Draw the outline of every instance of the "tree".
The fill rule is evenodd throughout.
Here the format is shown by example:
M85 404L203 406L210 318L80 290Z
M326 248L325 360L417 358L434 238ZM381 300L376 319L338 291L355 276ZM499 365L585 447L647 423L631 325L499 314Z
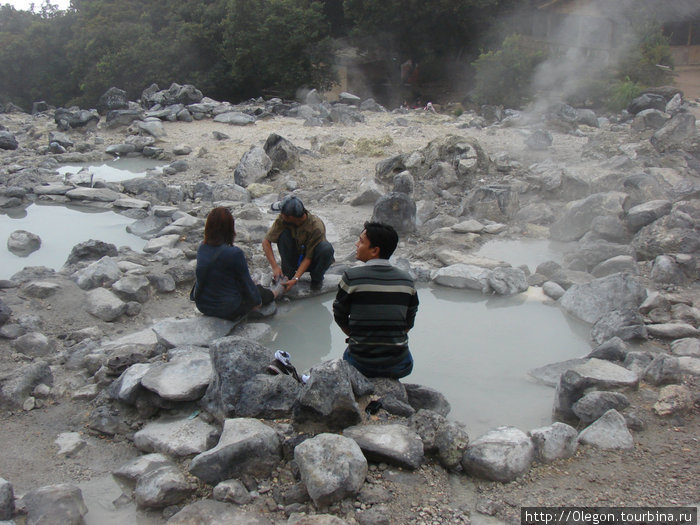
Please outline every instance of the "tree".
M307 87L325 88L333 78L332 67L332 56L330 52L329 25L324 17L322 4L316 1L300 0L230 0L229 11L224 21L223 54L229 67L229 77L232 83L231 93L234 97L246 98L266 93L292 97L298 88Z
M47 9L46 4L40 13L16 10L8 5L0 7L0 87L0 100L11 101L28 110L36 100L44 100L51 104L62 104L78 89L70 75L70 62L66 52L66 48L73 32L73 20L58 11Z

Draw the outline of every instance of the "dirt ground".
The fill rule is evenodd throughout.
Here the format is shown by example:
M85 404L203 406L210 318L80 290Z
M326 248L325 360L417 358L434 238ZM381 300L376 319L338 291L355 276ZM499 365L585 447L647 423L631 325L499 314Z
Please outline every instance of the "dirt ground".
M650 411L659 390L645 385L631 396L632 405L646 424L644 429L633 433L636 445L632 451L603 451L582 445L574 458L545 465L535 465L525 476L511 483L488 482L449 472L430 462L412 473L382 466L373 466L368 479L386 495L379 506L392 524L518 523L520 506L576 506L695 505L700 504L700 421L697 403L694 412L668 418L657 417ZM580 153L589 136L556 133L553 146L546 154L530 150L524 144L522 133L516 129L477 129L460 127L465 121L452 116L415 111L406 115L367 114L367 123L351 127L307 128L300 120L276 118L257 122L254 126L232 127L206 120L189 123L165 123L167 135L159 144L168 151L180 144L191 145L190 170L170 177L170 182L232 180L236 164L251 145L261 145L273 131L307 151L298 170L270 181L278 192L290 178L304 191L319 197L307 207L327 219L339 262L351 256L358 225L368 218L368 207L353 207L346 203L363 177L373 178L375 164L383 158L425 147L430 140L449 133L475 137L492 157L502 152L526 165L550 157L555 161L569 164L572 170L585 169ZM54 363L58 379L53 398L42 407L29 411L18 410L0 414L0 477L11 481L17 494L46 484L87 482L102 479L138 453L126 438L102 438L87 431L87 417L92 407L90 401L73 400L68 395L75 385L88 381L77 372L61 371L60 363ZM152 298L138 316L119 323L104 323L83 312L76 293L67 290L47 299L34 299L0 289L0 295L16 314L33 313L41 317L43 334L60 341L73 330L97 325L106 340L136 331L163 317L193 315L184 288L171 295ZM89 444L73 458L59 458L54 440L60 432L81 431ZM124 140L124 131L99 130L82 138L88 143L100 143L99 149ZM265 494L246 508L262 512L280 524L287 520ZM9 342L0 340L0 367L14 366L26 358L12 352ZM27 116L4 115L2 122L10 129L28 130ZM142 514L121 519L125 522L162 523L161 515ZM264 259L257 246L247 246L253 268L264 268ZM31 122L41 143L41 130L53 129L52 122ZM11 163L28 163L33 154L28 151L13 156ZM357 509L336 508L331 511L345 518ZM214 129L228 134L229 140L211 140ZM87 523L99 523L100 510L95 508ZM358 509L371 511L373 504L357 502ZM689 385L697 399L698 383L689 379ZM274 488L284 477L266 482ZM399 249L408 253L412 248L404 242ZM620 142L640 140L636 137L621 137ZM407 124L396 122L400 116Z

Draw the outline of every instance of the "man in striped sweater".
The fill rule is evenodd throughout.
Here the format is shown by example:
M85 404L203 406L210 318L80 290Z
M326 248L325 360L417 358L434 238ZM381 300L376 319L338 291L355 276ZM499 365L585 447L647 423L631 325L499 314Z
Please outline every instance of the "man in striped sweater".
M356 244L356 258L366 264L349 269L343 274L333 306L335 321L348 337L346 341L348 346L344 354L345 359L367 377L388 377L398 379L412 373L413 360L408 347L408 331L413 327L418 305L418 297L413 281L407 273L391 265L389 260L398 243L398 236L393 227L381 223L367 222Z

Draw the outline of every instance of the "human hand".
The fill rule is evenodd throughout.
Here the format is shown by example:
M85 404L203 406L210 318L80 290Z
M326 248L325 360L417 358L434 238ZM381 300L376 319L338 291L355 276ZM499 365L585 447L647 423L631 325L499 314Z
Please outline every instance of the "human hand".
M298 280L297 278L291 278L293 279L289 279L286 283L283 283L285 288L285 292L289 292L293 287L293 286L297 284Z
M272 268L273 272L273 280L276 281L282 278L283 274L281 267L277 266Z

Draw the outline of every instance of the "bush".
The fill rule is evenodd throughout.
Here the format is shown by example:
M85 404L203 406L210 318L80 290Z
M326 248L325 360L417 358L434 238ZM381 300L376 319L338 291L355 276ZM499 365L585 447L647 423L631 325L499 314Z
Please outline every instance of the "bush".
M482 53L473 64L476 70L475 86L473 94L476 101L481 104L502 105L510 107L518 107L528 100L530 81L536 66L543 60L544 56L541 52L529 50L523 46L523 38L517 35L512 35L505 38L500 50Z
M643 89L638 83L633 81L628 76L624 80L615 82L612 86L607 101L608 108L613 111L620 111L627 107L630 103L633 100L640 95Z

